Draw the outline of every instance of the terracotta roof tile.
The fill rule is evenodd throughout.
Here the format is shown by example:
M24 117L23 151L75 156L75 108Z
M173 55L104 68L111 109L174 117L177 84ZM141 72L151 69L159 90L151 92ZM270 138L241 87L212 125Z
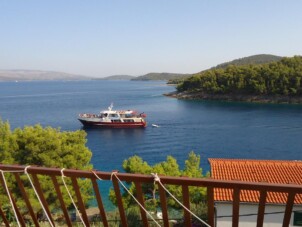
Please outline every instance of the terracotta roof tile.
M215 179L226 180L234 180L254 182L264 182L282 184L297 184L302 186L302 161L267 160L253 160L231 159L218 159L210 158L209 160L211 168L211 177ZM232 201L232 189L218 189L214 189L214 201ZM249 190L243 190L240 194L241 201L246 202L259 202L260 192ZM267 196L267 203L275 203L282 204L286 203L287 197L285 193L275 193L269 192ZM300 194L295 196L295 204L302 204L302 195Z

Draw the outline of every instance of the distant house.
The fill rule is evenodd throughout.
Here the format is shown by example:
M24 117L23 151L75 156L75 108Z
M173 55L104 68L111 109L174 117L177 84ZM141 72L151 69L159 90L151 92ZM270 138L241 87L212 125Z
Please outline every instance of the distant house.
M215 179L224 180L230 180L256 182L264 182L282 184L297 184L302 186L302 161L286 161L264 160L247 160L225 159L211 159L209 161L211 169L211 177ZM256 226L259 198L259 192L248 190L240 192L239 225L240 226L248 227L251 226ZM215 212L215 218L216 226L221 226L225 227L232 226L232 191L229 189L222 189L216 188L214 190ZM275 193L269 192L267 196L265 211L264 222L263 226L271 227L278 226L282 226L282 221L285 209L287 194L283 193ZM291 217L290 226L302 226L302 194L297 194L295 199L292 216Z

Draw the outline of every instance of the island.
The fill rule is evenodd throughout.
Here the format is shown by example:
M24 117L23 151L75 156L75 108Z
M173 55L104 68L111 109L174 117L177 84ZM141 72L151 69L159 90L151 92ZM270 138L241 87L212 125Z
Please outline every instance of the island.
M160 73L156 73L152 72L154 73L149 73L142 76L140 76L136 77L130 80L135 81L146 81L163 80L170 80L177 79L189 76L192 74L171 73L164 73L166 72Z
M135 78L135 76L125 75L111 75L113 76L109 76L100 78L95 78L95 80L130 80L134 78Z
M62 80L91 80L91 77L66 73L62 72L49 71L37 70L0 70L0 82L7 82L16 81L14 82L23 81L43 81Z
M222 100L227 101L261 102L262 103L302 103L302 85L301 81L302 75L302 56L295 56L293 57L284 57L279 60L268 63L258 64L237 65L229 64L225 67L220 67L209 69L193 75L178 82L176 86L177 91L165 95L182 99Z

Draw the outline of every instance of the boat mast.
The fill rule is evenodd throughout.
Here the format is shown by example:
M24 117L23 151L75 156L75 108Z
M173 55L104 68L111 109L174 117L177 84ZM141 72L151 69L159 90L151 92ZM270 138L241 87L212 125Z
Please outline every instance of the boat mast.
M108 108L109 111L111 111L113 107L113 103L111 103L111 104Z

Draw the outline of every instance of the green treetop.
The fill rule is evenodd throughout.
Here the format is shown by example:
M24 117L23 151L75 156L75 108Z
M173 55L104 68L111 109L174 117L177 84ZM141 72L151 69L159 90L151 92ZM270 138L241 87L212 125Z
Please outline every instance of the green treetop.
M0 118L0 163L8 164L31 165L36 165L46 167L54 167L74 169L82 169L89 170L93 168L90 162L92 155L91 151L85 146L86 142L86 134L84 131L80 130L72 132L63 132L58 129L47 127L43 128L41 125L27 126L22 129L18 128L13 131L10 130L9 122L3 122ZM38 175L39 180L47 201L51 207L58 207L59 203L52 182L48 177L40 176ZM21 178L27 190L31 202L36 212L40 212L41 208L37 200L26 176L21 174ZM80 187L83 192L83 199L86 204L91 197L92 190L91 189L90 181L88 180L79 179L78 182ZM9 184L9 188L15 193L20 193L15 183L15 178L10 174L6 172L6 177ZM58 178L66 205L72 208L71 202L63 185L61 179ZM9 203L7 197L0 198L1 204ZM24 206L23 201L16 201L20 206ZM67 183L70 183L68 179L66 179ZM70 193L74 194L73 189Z
M178 177L182 176L193 177L204 177L202 173L202 169L200 166L200 156L195 154L193 151L189 153L188 158L185 162L184 170L181 170L175 158L171 156L167 156L166 161L154 164L153 167L146 162L140 157L136 155L129 158L123 162L123 166L124 170L128 173L137 173L146 174L157 173L160 177L161 175L170 176L174 176ZM142 186L146 204L147 208L155 211L159 203L158 196L158 188L156 184L143 184ZM190 192L191 202L197 204L205 200L206 190L202 188L196 187L190 187L189 192ZM124 205L128 208L134 205L136 203L127 192L123 192L123 201ZM172 185L168 185L167 188L171 193L179 199L182 197L181 191L181 187ZM168 205L175 208L179 208L179 206L172 198L168 197L167 199ZM109 195L110 200L115 204L116 204L115 192L111 189ZM129 189L132 194L136 193L134 184L132 182L129 186Z

